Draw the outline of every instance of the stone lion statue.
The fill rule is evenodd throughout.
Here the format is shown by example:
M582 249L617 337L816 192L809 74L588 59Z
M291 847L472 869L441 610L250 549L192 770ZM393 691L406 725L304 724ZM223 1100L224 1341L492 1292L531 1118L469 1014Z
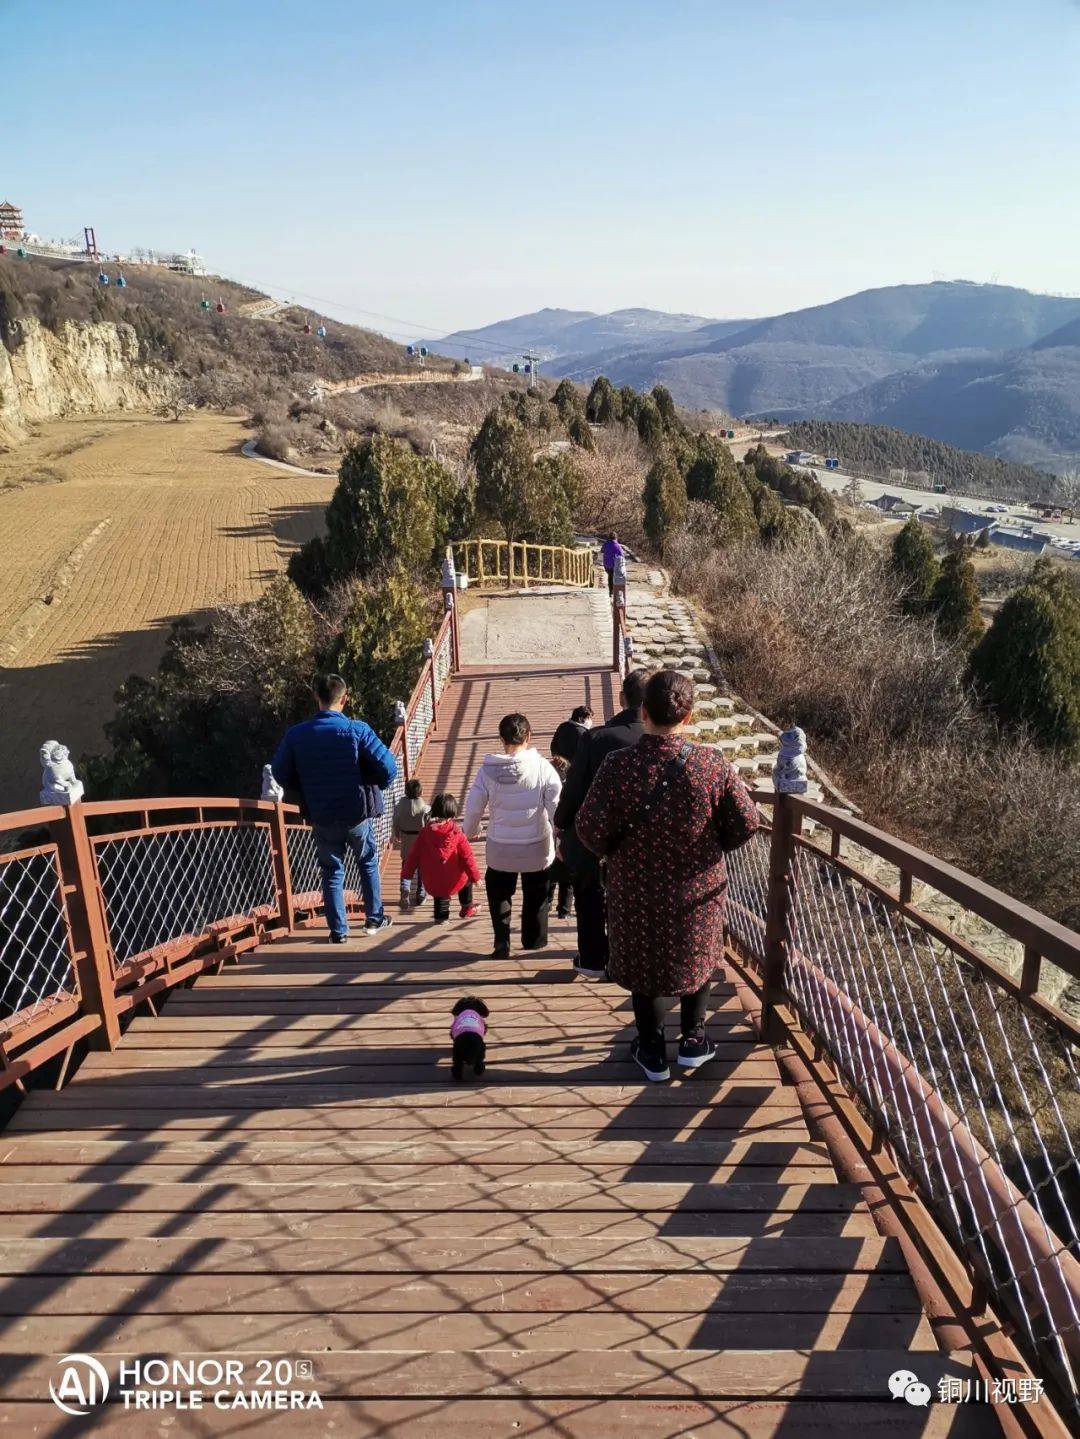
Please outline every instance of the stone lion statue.
M40 803L44 805L68 805L80 801L84 794L84 785L77 777L68 747L55 740L48 740L40 747L39 756L42 767L42 786L39 796Z
M260 798L265 801L279 802L284 799L284 789L274 778L271 765L267 763L262 768L262 782Z

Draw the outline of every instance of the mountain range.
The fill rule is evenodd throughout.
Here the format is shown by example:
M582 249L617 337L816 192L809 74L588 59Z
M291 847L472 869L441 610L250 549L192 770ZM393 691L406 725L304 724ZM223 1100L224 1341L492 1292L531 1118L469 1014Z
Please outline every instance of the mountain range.
M518 362L525 351L541 356L543 375L587 381L604 372L614 383L646 388L662 382L681 403L746 416L847 419L885 424L1005 458L1056 470L1080 462L1080 298L1049 296L1005 286L956 281L871 289L822 305L755 320L713 319L642 309L619 310L608 314L548 309L432 342L441 353L496 364Z

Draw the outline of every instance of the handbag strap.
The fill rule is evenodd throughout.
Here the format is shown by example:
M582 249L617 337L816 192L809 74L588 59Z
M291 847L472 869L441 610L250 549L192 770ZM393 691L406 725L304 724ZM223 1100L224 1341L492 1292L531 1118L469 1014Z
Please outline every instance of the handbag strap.
M659 779L642 804L640 808L630 819L618 838L619 847L633 830L650 818L655 807L665 795L671 784L684 770L693 748L692 742L684 741L678 752L669 759L663 767Z

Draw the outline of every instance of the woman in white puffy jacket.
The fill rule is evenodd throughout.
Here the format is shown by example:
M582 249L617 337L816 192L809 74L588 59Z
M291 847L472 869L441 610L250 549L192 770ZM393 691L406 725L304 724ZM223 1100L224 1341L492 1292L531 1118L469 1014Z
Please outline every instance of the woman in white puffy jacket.
M485 885L494 934L493 958L509 957L512 901L520 874L522 885L521 943L526 951L546 947L550 889L549 870L556 854L552 821L562 784L552 765L531 744L531 729L525 715L509 714L498 725L503 751L486 756L467 794L462 822L468 839L477 838L485 812L489 813Z

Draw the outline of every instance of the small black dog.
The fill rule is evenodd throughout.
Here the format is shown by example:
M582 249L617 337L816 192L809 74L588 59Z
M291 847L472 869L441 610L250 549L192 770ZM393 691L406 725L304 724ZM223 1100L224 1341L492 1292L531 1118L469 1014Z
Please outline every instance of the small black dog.
M451 1012L454 1017L450 1032L453 1043L452 1064L453 1079L461 1082L466 1067L470 1065L476 1077L484 1074L486 1049L485 1038L489 1009L481 999L472 996L459 999Z

